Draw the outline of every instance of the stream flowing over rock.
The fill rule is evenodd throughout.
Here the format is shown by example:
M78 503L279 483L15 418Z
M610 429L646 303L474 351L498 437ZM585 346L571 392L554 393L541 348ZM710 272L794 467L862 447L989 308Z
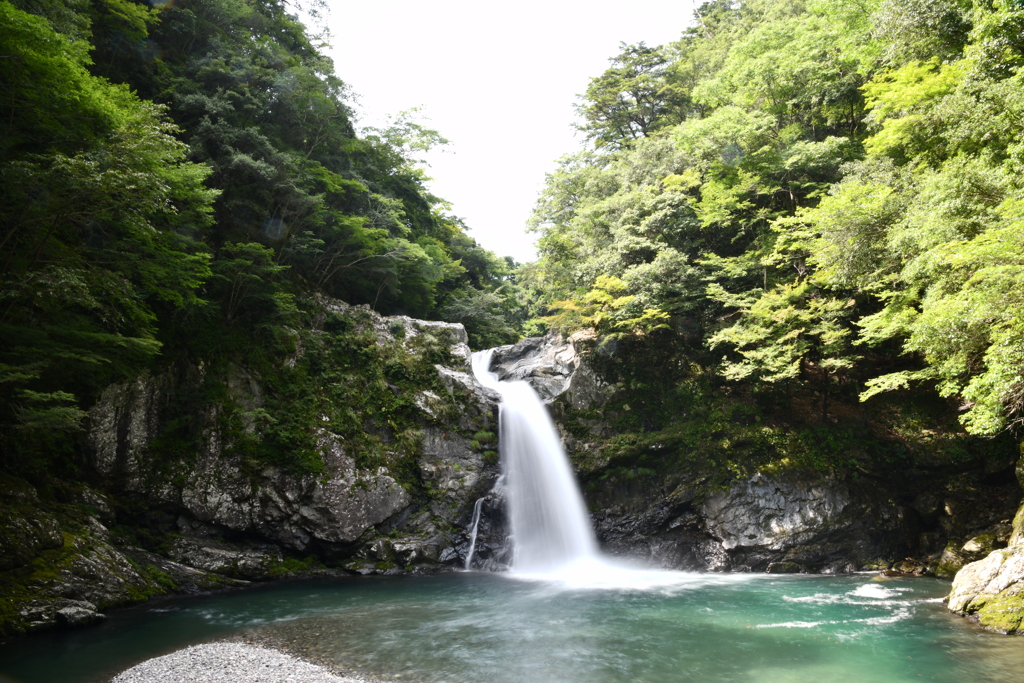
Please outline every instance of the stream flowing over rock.
M491 365L491 372L495 373L500 381L528 381L544 402L549 403L567 390L580 364L580 357L573 338L565 339L559 335L550 335L545 337L527 338L513 345L494 348Z
M785 469L760 472L724 485L710 480L698 469L677 468L665 473L631 470L624 479L607 477L616 463L604 455L599 444L614 431L616 396L620 386L602 376L595 361L594 334L582 331L567 339L557 336L525 340L513 346L496 349L492 369L501 380L520 379L530 382L551 406L571 458L575 461L600 544L606 553L637 559L660 568L705 571L751 571L781 573L842 573L873 568L911 574L953 572L967 561L983 556L993 547L1003 547L1009 535L1008 519L1020 500L1020 490L1013 481L982 491L942 495L928 491L911 497L896 484L854 474ZM960 565L942 564L946 546L956 546Z

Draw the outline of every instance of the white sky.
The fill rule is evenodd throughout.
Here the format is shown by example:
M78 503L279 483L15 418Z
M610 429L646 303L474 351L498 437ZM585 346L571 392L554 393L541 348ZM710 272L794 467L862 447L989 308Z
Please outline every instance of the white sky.
M574 131L576 94L584 93L590 78L600 75L619 51L619 41L659 45L677 39L692 18L694 0L624 0L487 2L483 0L362 0L330 3L331 48L326 51L335 61L335 73L358 94L359 126L383 125L386 115L419 106L428 123L452 142L443 150L434 150L428 156L431 191L452 203L454 214L466 220L471 235L486 248L521 262L535 259L533 234L525 233L525 225L548 172L554 171L556 158L577 150L583 141Z

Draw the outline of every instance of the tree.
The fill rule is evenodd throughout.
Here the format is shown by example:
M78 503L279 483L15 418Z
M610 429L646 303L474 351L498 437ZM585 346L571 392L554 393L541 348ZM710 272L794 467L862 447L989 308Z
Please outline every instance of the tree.
M648 47L642 42L636 45L620 44L621 53L610 60L613 66L599 77L592 79L577 110L585 121L578 127L598 147L620 148L682 120L688 112L689 96L670 84L669 59L661 49Z
M210 271L208 253L194 238L210 221L210 207L217 194L203 185L208 169L185 161L186 148L172 136L179 130L167 120L164 108L140 100L126 89L89 74L88 45L57 33L47 21L0 1L0 56L8 66L0 75L0 117L15 124L5 130L0 167L0 214L3 218L0 314L0 381L4 388L0 411L5 454L41 454L54 450L60 432L75 430L83 414L80 407L109 382L130 376L146 366L159 350L156 321L161 310L185 307L197 301L197 290ZM6 467L32 467L32 462L5 462Z

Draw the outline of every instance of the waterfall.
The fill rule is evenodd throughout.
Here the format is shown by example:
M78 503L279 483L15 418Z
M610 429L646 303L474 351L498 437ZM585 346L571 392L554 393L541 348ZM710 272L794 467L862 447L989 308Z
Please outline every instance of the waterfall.
M475 552L477 537L482 505L486 496L478 499L475 504L471 523L470 544L466 557L464 567L466 571L472 569L472 559Z
M584 502L567 457L547 410L529 384L525 382L502 382L490 371L493 349L472 354L473 372L480 384L499 393L501 397L499 417L499 448L503 472L496 487L501 487L507 504L513 550L512 573L522 579L550 581L575 589L650 589L694 585L706 580L698 574L644 568L625 560L606 558L600 553ZM473 532L468 566L475 546L475 530L479 520L479 500L474 510Z
M567 457L547 410L530 385L525 382L501 382L489 371L493 349L473 354L473 368L477 381L501 394L499 425L499 447L506 486L514 552L512 569L517 573L544 574L569 566L598 559L597 544L584 502Z

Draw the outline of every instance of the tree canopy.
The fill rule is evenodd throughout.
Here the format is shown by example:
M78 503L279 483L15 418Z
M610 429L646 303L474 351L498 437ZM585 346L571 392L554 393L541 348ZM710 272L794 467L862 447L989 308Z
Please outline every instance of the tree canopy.
M302 298L322 293L383 312L464 321L476 347L513 342L522 313L510 262L478 246L446 202L430 194L418 154L429 145L447 142L410 111L398 116L387 129L356 135L347 87L284 0L180 0L171 4L130 0L0 0L0 177L2 312L0 316L0 432L4 453L44 455L80 428L84 410L106 384L182 360L201 362L223 353L243 354L253 343L270 353L288 353Z
M859 384L862 398L920 383L959 401L963 423L970 433L993 434L1024 421L1024 315L1017 299L1024 290L1021 249L1022 165L1021 127L1024 8L1013 0L944 0L933 2L802 0L747 0L704 2L679 41L662 47L625 46L604 74L592 80L579 107L589 148L563 159L549 177L531 223L540 236L540 260L530 271L530 282L556 303L545 322L566 329L589 325L611 331L643 317L635 332L696 322L702 330L690 353L712 355L721 379L778 387L815 381L826 398L836 385ZM609 277L617 282L614 303L605 306L599 320L587 312L608 290Z

